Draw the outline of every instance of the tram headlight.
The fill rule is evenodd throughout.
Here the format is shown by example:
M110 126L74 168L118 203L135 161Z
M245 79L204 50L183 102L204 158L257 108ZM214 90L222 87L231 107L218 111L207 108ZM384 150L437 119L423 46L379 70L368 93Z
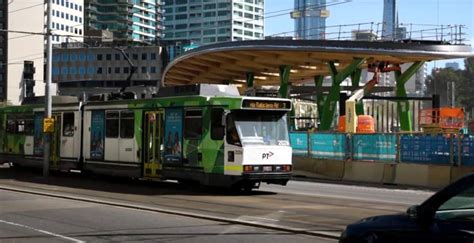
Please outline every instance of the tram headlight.
M244 168L244 172L252 172L253 170L253 166L249 165L245 165Z
M283 171L288 172L292 171L291 170L291 165L283 165Z

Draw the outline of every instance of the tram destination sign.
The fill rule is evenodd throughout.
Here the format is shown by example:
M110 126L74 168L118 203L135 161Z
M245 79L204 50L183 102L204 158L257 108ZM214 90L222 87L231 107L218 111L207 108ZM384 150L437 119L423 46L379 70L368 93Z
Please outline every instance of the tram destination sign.
M242 108L245 109L258 109L277 110L290 110L291 108L291 101L279 100L254 100L245 99L242 103Z

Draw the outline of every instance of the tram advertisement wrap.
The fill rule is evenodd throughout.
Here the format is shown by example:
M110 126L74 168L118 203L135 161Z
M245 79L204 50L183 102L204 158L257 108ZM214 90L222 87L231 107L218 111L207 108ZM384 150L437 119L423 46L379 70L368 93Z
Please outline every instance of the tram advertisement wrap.
M103 111L92 111L91 128L91 146L90 155L91 159L96 160L103 160L104 156L104 121L105 116Z
M164 140L165 146L164 156L165 158L165 162L173 163L177 163L181 162L182 158L182 138L183 116L183 109L177 109L173 108L171 109L167 109L165 115L165 136Z
M43 137L43 122L44 114L39 112L36 112L34 118L34 127L35 125L34 132L34 155L37 156L42 156L44 152Z

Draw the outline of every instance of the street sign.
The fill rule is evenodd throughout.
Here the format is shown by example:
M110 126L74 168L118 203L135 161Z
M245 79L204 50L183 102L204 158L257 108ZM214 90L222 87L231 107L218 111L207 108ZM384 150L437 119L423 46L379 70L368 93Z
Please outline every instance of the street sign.
M43 123L43 132L46 133L53 133L54 131L54 118L44 118Z

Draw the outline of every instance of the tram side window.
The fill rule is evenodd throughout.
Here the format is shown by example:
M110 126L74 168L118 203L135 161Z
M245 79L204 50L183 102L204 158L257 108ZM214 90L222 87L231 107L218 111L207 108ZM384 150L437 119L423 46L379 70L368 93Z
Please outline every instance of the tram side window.
M197 139L201 138L202 134L202 110L187 110L185 113L184 135L185 138L190 139Z
M72 137L74 134L74 113L64 113L63 116L63 136L68 137Z
M25 121L23 120L17 120L17 132L20 133L24 133L25 131Z
M126 111L122 111L120 117L120 137L123 138L133 138L134 136L134 112Z
M109 138L116 138L118 137L119 125L119 112L114 111L112 112L106 112L106 137Z
M34 118L33 116L29 116L25 118L24 123L24 131L26 135L34 135Z
M10 116L8 116L7 119L7 125L6 132L12 134L17 133L17 124L15 120L16 119Z
M222 119L224 114L224 109L220 108L213 108L211 111L211 139L216 140L222 140L224 136L224 127L222 123Z

